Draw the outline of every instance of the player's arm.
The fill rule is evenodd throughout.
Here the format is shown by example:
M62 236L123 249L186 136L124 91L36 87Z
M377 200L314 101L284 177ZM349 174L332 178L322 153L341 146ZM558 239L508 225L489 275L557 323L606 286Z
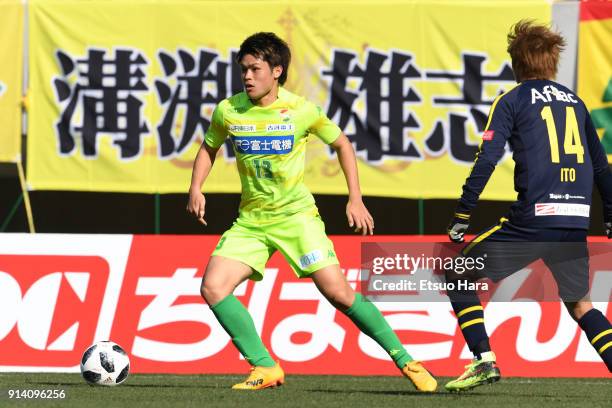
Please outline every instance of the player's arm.
M349 200L346 209L346 213L350 227L355 227L355 232L360 232L364 235L368 234L373 235L374 223L373 219L363 202L360 187L356 159L354 149L345 134L341 131L340 135L329 145L335 150L347 184L349 192Z
M225 129L224 124L222 109L219 104L215 109L212 116L211 123L207 131L203 142L195 158L192 173L191 182L189 190L189 197L186 209L188 213L194 216L202 225L208 225L204 219L205 209L205 197L201 190L204 182L208 176L215 160L217 152L227 137L227 133Z
M463 192L447 230L450 239L455 242L463 242L463 237L468 228L471 213L478 201L479 197L489 180L498 162L504 154L506 142L510 136L513 125L513 118L511 106L503 94L496 99L491 109L487 126L483 135L483 139L479 147L473 167L462 188Z
M603 202L603 218L606 231L608 238L612 238L612 173L608 163L607 156L601 143L587 110L586 127L586 134L587 144L593 167L594 180Z
M187 206L187 211L192 215L196 217L201 224L208 225L204 219L205 209L205 197L201 190L204 182L208 175L214 163L218 148L214 148L207 145L206 142L203 142L197 154L193 167L191 180L191 184L189 190L189 200Z

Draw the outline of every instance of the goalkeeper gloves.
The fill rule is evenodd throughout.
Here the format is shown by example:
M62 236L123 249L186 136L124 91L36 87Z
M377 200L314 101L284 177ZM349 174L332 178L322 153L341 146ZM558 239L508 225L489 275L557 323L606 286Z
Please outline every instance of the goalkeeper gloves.
M447 228L447 233L449 237L452 242L459 243L464 242L464 235L467 230L469 226L469 221L470 215L463 213L455 213L453 218ZM611 226L612 229L612 223Z
M612 222L609 221L604 223L605 231L608 238L609 239L611 239L612 237Z

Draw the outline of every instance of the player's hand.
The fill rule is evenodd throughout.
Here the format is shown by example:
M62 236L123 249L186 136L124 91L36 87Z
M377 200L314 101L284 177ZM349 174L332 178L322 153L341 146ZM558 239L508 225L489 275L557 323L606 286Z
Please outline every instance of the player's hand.
M612 239L612 222L605 222L604 225L606 234L608 239Z
M346 207L346 211L349 227L355 228L355 232L359 232L363 235L373 235L374 225L374 221L372 217L362 201L363 200L350 200L349 201Z
M195 217L202 224L206 226L207 224L204 218L205 210L205 198L203 193L198 189L190 189L189 194L189 200L186 208L187 212Z
M447 228L447 233L449 237L452 242L459 243L464 242L464 235L467 230L469 226L469 214L456 213L452 219Z

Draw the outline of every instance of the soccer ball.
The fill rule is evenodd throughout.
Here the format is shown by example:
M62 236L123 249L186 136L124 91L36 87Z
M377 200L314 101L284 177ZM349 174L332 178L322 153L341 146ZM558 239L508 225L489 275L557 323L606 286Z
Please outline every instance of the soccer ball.
M80 368L83 378L91 385L115 386L120 384L126 380L129 372L129 358L126 352L118 345L111 341L101 341L93 344L85 351L81 360Z

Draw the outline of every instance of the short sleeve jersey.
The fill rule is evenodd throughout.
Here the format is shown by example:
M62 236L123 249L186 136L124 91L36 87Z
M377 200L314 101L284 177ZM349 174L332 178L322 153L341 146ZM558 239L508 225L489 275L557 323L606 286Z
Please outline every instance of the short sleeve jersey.
M267 220L283 218L303 211L316 210L314 199L304 183L305 156L307 139L310 134L314 134L327 144L334 142L341 133L340 128L330 120L318 106L280 87L276 102L264 107L254 106L246 94L242 92L220 102L213 113L211 124L205 136L205 143L211 147L219 148L229 136L235 153L242 189L240 209L240 217L253 220Z

